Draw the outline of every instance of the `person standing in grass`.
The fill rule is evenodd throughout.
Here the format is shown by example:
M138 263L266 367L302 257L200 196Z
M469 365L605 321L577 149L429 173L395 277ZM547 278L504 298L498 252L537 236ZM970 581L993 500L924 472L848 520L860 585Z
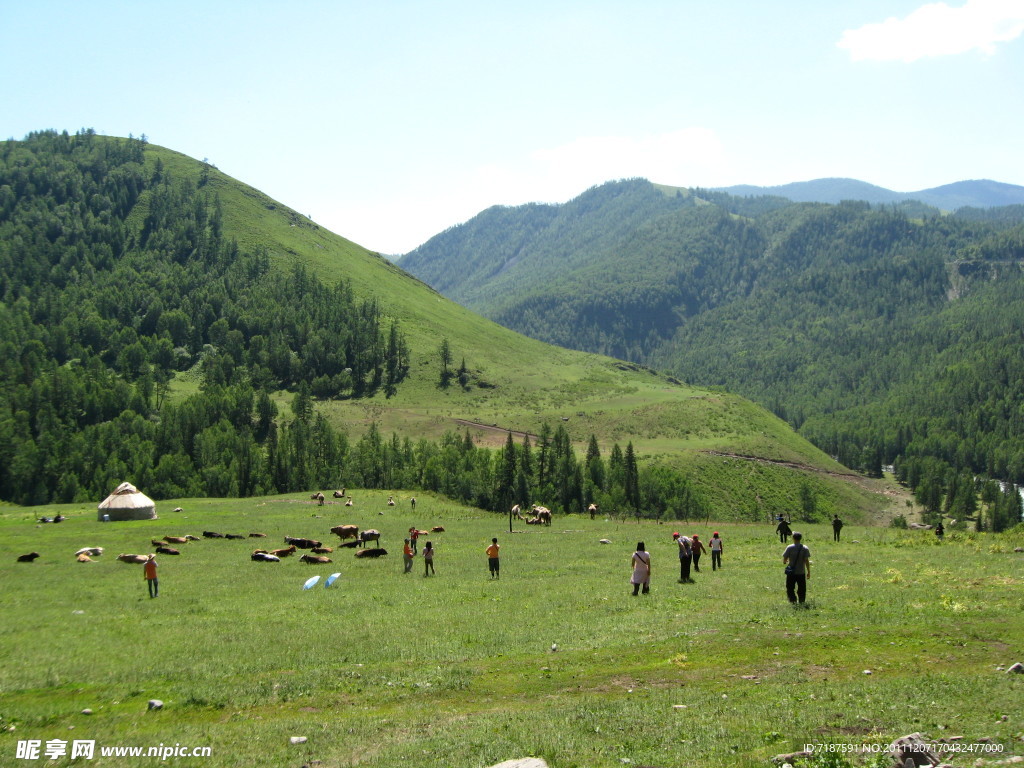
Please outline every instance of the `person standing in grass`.
M434 573L434 568L433 561L434 551L431 540L427 542L422 556L425 564L425 577Z
M702 554L707 551L702 542L700 542L698 535L694 534L691 538L692 563L694 572L699 572L699 560Z
M413 559L415 553L411 546L409 538L405 538L404 541L403 555L404 559L404 573L408 573L412 571Z
M154 598L158 596L158 579L157 572L158 564L155 559L155 554L150 554L144 565L144 578L147 582L148 589L150 598Z
M488 559L489 572L490 578L500 578L499 546L497 538L492 538L492 543L487 547L486 552Z
M780 515L778 524L776 530L779 535L780 543L787 543L791 532L790 524Z
M786 589L788 598L791 603L804 604L806 596L807 580L810 576L810 550L802 544L802 533L793 531L793 543L786 548L783 555L783 562L786 566Z
M841 530L844 524L838 516L837 513L832 520L832 524L834 536L834 541L839 543Z
M632 571L631 582L633 586L633 596L638 595L642 585L642 592L645 594L649 593L651 570L651 554L645 551L645 545L642 541L637 544L636 550L633 554L631 559Z
M677 544L679 549L680 571L679 583L687 583L692 581L690 574L692 559L692 543L689 538L681 535L677 532L673 532L673 539Z
M722 539L720 537L717 531L713 533L713 535L709 543L711 552L712 566L713 571L722 568L721 559L724 547Z

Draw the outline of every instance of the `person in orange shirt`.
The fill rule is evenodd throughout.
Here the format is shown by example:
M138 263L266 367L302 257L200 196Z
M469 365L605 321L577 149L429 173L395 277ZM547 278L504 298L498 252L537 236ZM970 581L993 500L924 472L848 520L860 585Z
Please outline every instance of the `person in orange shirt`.
M144 578L147 582L150 598L154 598L158 596L158 583L157 570L158 564L155 559L155 554L150 554L144 565Z
M406 538L404 541L404 547L403 551L404 559L404 573L408 573L411 572L415 553L410 543L410 539Z
M489 573L491 578L500 578L499 546L497 538L492 538L492 544L486 548L486 552L488 559Z

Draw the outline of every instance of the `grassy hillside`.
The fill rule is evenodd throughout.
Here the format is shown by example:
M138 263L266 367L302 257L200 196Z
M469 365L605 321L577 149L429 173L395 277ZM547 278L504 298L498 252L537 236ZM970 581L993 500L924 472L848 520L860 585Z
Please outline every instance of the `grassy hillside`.
M776 469L785 482L765 488L761 497L770 508L787 503L788 491L779 491L808 476L823 499L837 498L836 509L868 517L893 507L890 497L825 473L842 469L827 456L796 435L784 422L734 395L691 387L642 367L607 358L551 346L500 327L448 299L384 259L336 235L232 178L167 149L148 148L148 163L158 159L176 175L209 173L208 187L222 198L225 232L248 248L265 247L273 262L284 268L298 260L327 281L351 280L356 293L378 296L386 315L399 318L413 354L410 375L393 397L318 402L316 408L335 424L358 436L373 421L385 432L435 439L450 429L465 430L467 421L485 426L469 428L477 444L497 446L504 442L507 430L537 434L544 422L563 424L581 448L593 433L604 449L631 440L641 458L653 457L698 476L709 451L741 454L805 465L807 470ZM715 484L704 483L709 504L733 507L740 497L752 508L759 503L744 473L717 472ZM437 351L443 339L448 339L456 367L463 358L474 379L468 389L438 386L441 366ZM280 392L279 401L283 407L291 395ZM176 385L188 392L188 381Z
M712 572L707 557L693 584L680 584L670 526L558 517L550 528L523 527L509 535L506 520L420 494L414 515L403 492L397 507L386 507L384 493L353 490L356 507L314 506L305 495L242 499L181 499L158 505L160 520L101 524L91 504L0 510L0 574L6 617L0 636L0 763L14 766L18 740L95 740L97 766L136 765L127 758L100 757L101 746L174 746L210 748L209 756L168 762L211 766L486 766L516 757L541 756L554 768L693 765L703 768L766 766L772 756L801 750L804 744L849 744L867 751L914 731L993 751L942 755L957 767L1024 754L1024 678L1003 671L1019 658L1020 590L1024 582L1021 534L951 535L940 545L932 534L848 526L836 544L827 525L805 528L813 564L807 609L793 609L785 600L779 544L770 525L701 522L681 529L707 538L718 529L725 543L722 571ZM350 522L380 529L387 557L365 563L336 548L328 566L250 562L252 548L281 546L285 534L330 540L329 526ZM160 556L160 597L148 599L140 567L116 562L118 552L150 552L152 537L203 532L267 533L266 540L202 540L180 546L180 557ZM437 575L426 579L418 558L410 575L402 574L399 540L410 525L447 528L434 536ZM651 595L631 597L628 562L638 539L645 541L654 561ZM819 755L813 766L882 765L863 754ZM489 582L483 549L494 535L501 542L501 579ZM307 577L341 572L337 588L301 591ZM82 546L106 547L94 563L76 563L72 554ZM59 525L36 525L35 517L60 512L69 518ZM34 564L16 563L15 556L32 550L42 555ZM163 700L163 710L147 712L149 699Z

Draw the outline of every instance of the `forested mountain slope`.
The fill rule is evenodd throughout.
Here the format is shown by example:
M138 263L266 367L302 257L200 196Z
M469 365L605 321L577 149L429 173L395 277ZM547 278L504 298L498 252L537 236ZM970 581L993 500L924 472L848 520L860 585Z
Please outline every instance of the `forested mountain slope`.
M792 203L777 197L741 198L705 190L678 191L635 180L595 187L562 207L545 207L542 219L529 207L491 211L436 237L401 259L399 264L428 281L446 284L450 296L514 329L556 344L614 355L653 366L700 385L725 386L765 404L847 465L876 473L883 462L933 459L958 470L1024 482L1024 444L1021 439L1024 387L1024 229L1019 206L943 216L937 210L878 207L856 202L838 204ZM478 244L514 242L515 254L496 249L481 254Z
M0 499L21 503L96 502L127 478L157 499L203 495L242 496L337 487L408 488L440 492L485 508L507 510L510 500L545 503L559 511L579 511L594 500L615 511L667 517L719 515L757 519L801 505L809 519L840 509L856 517L878 511L887 501L842 479L844 469L768 412L737 396L700 390L636 365L543 344L475 315L390 263L205 164L141 140L44 131L0 146ZM736 462L719 454L738 454L758 461Z

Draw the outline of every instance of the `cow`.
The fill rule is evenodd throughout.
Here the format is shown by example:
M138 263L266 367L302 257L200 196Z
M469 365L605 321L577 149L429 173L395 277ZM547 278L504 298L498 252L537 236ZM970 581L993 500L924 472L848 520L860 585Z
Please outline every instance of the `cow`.
M594 502L588 505L587 511L589 512L591 520L595 519L598 510L598 507Z
M310 499L317 501L319 506L323 506L325 502L325 498L323 492L319 492L312 495Z
M300 538L285 536L284 540L286 544L293 545L301 549L311 549L322 546L322 542L312 539Z
M185 544L189 540L187 537L169 536L165 536L164 539L167 543L172 544Z
M360 532L359 537L360 546L363 547L367 542L371 541L375 542L375 546L379 548L380 531L374 529L370 529Z
M185 536L186 539L190 541L198 541L201 539L200 538L190 534L189 534Z
M164 546L168 543L166 541L154 539L151 539L151 546L156 547Z
M324 556L305 554L298 559L308 564L324 564L333 562L330 558Z
M361 549L354 554L358 558L374 558L386 555L388 554L386 549L378 548L371 549Z
M248 535L249 538L263 538L267 537L267 534L258 532L250 532Z
M78 555L85 554L93 557L102 555L104 548L100 547L86 547L78 550L75 554L76 556Z
M32 562L41 555L37 552L32 552L30 553L21 555L17 557L17 562Z
M292 555L296 551L296 547L293 545L286 548L276 549L269 553L280 558Z
M81 563L88 562L94 562L91 557L87 554L83 552L76 555L76 560Z
M431 534L432 533L446 532L444 526L435 526L430 529Z
M118 560L127 564L144 564L149 559L147 555L130 554L122 553L117 556L117 560Z
M240 534L229 534L224 535L226 539L238 540L247 538L247 536Z
M351 497L348 497L344 505L349 507L354 506L354 503Z
M361 540L357 537L357 538L353 540L340 542L338 546L340 548L355 548L361 546L362 544Z
M334 550L330 547L326 547L320 546L322 547L315 547L310 550L315 554L329 554Z
M537 524L551 525L551 519L552 517L551 512L548 508L541 506L534 506L533 511L536 517Z
M337 499L340 498L344 498L346 495L346 488L342 488L340 491L334 490L333 497Z
M359 533L359 529L357 525L350 524L334 526L330 530L330 532L336 534L343 541L350 538L358 539Z
M205 538L224 538L223 534L215 532L209 531L204 531L202 535Z
M395 500L394 500L393 496L388 496L387 505L388 506L395 506L396 504Z
M181 555L180 550L174 548L163 546L158 546L155 551L160 554L172 555Z
M172 511L176 513L181 512L184 510L180 507L177 507Z
M251 561L264 562L280 562L280 557L273 554L261 551L257 551L251 554Z

